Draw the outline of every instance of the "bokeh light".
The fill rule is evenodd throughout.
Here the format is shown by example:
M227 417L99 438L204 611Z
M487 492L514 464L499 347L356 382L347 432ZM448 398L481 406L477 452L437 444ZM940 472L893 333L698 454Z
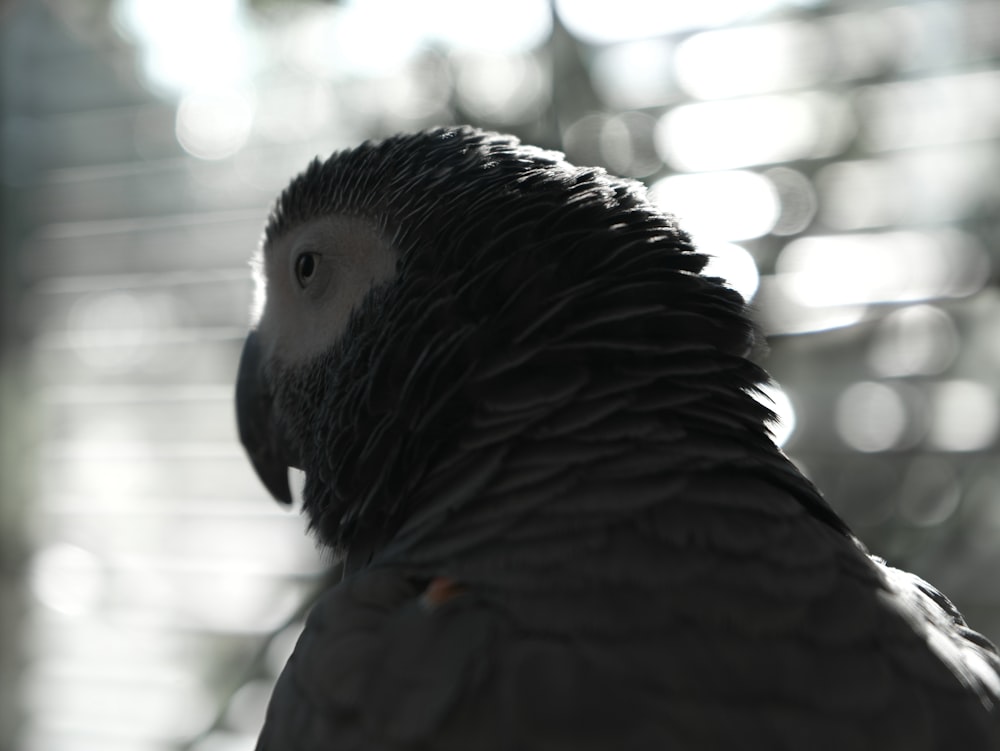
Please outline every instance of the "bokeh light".
M777 236L786 236L798 234L809 227L816 214L818 202L811 180L800 171L784 166L769 169L762 173L772 184L777 194L780 205L780 213L770 233Z
M804 305L819 307L884 302L920 301L945 297L963 297L978 291L986 281L989 262L981 247L968 236L956 231L927 232L915 231L900 231L883 233L809 237L794 240L784 247L775 264L776 272L782 276L792 295Z
M985 0L875 4L811 0L619 0L511 0L501 7L454 0L112 0L108 3L12 3L0 24L14 76L4 78L6 148L0 176L16 192L18 212L4 225L12 344L0 353L25 383L5 405L3 423L15 459L0 467L0 499L15 510L4 530L26 545L23 622L9 624L16 607L0 609L0 663L21 665L22 709L15 742L20 749L246 751L252 747L266 695L301 629L301 617L327 569L296 517L273 508L239 448L232 416L232 381L253 295L247 264L273 196L312 157L393 132L462 121L513 132L527 142L564 151L570 161L644 181L655 204L676 216L710 260L706 270L743 294L768 342L752 353L781 380L760 398L780 416L772 431L873 550L938 581L994 640L1000 632L997 442L1000 431L1000 295L997 284L1000 148L1000 3Z
M650 107L665 104L675 96L676 88L672 79L672 51L670 46L662 37L617 43L601 48L595 52L591 67L594 85L604 101L616 110Z
M675 63L679 83L690 96L700 99L720 99L802 87L820 82L828 75L830 59L824 48L825 36L821 25L796 21L705 32L688 37L678 46Z
M388 75L402 69L413 57L421 47L422 16L420 7L415 3L407 3L396 0L370 0L366 2L351 2L332 10L328 33L317 39L316 53L330 57L327 65L340 75L374 77Z
M188 94L181 100L177 113L176 128L178 142L190 155L204 159L222 159L233 155L245 146L250 136L254 112L250 96L233 91L220 92L200 92Z
M646 177L658 171L662 164L656 153L654 143L655 119L646 113L634 111L627 111L603 119L598 142L603 163L615 174L633 177Z
M831 95L811 93L792 95L777 95L683 105L670 110L663 118L658 129L657 144L662 158L676 169L687 171L718 170L826 156L841 150L852 131L850 114L845 101Z
M772 184L764 176L748 171L728 171L669 176L655 182L650 189L650 198L664 210L678 217L686 229L700 243L712 240L746 240L764 235L773 227L780 213L777 194Z
M83 548L65 543L55 543L40 550L36 553L31 566L30 581L32 593L42 604L56 612L67 615L76 615L92 611L96 608L102 595L103 583L102 567L97 557Z
M758 317L765 331L771 336L808 334L852 327L866 320L870 315L868 305L817 306L795 294L794 279L782 274L762 276L758 296Z
M397 6L418 6L427 36L451 49L474 51L478 53L523 53L536 48L548 38L552 29L552 12L548 0L504 0L503 8L472 5L465 0L438 0L417 4L409 0L397 0Z
M973 141L994 137L1000 129L1000 71L983 71L879 84L859 89L855 95L858 107L866 124L861 135L869 151L897 150L932 145ZM922 117L912 117L914 111L922 112Z
M864 452L878 452L892 449L900 443L906 430L908 417L905 403L897 390L886 384L875 382L860 382L852 385L843 392L837 403L835 422L837 430L842 439L854 449Z
M563 148L571 161L578 164L596 164L604 166L612 173L631 177L648 177L663 166L654 146L655 119L646 113L635 111L626 111L619 114L590 113L570 123L562 133Z
M869 349L868 360L873 370L882 376L891 377L922 375L935 375L943 372L951 366L958 355L960 347L959 332L953 320L945 311L931 305L915 305L900 309L886 316L880 324Z
M996 390L983 383L962 379L941 381L935 386L931 395L931 422L929 440L934 447L947 451L973 451L985 449L994 443L1000 423Z
M175 0L165 3L154 0L116 0L112 5L112 17L120 33L141 45L140 67L145 83L156 91L172 94L181 94L195 88L210 88L221 89L244 84L253 72L253 49L255 42L244 22L240 0Z
M753 256L742 246L731 243L716 242L701 245L697 250L708 255L709 260L703 271L704 275L721 277L726 280L727 284L737 291L748 301L752 300L759 286L760 276Z
M497 55L471 54L463 57L455 80L456 92L459 101L464 108L476 116L498 124L511 125L536 116L547 102L550 86L545 72L535 58L529 54L511 55Z

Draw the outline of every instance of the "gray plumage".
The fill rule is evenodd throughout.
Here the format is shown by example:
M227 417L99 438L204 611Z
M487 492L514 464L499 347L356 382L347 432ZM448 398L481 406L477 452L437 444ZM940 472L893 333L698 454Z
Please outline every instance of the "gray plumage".
M773 444L765 427L770 414L753 395L767 376L746 358L754 337L739 294L700 273L706 263L674 221L648 204L641 187L496 134L456 127L394 137L317 160L282 193L271 216L260 261L268 300L245 349L236 390L241 436L263 481L278 499L288 501L286 467L305 469L304 508L320 541L347 559L348 576L318 601L272 699L258 749L819 749L1000 749L1000 662L991 643L971 630L946 598L918 578L872 559L822 497Z

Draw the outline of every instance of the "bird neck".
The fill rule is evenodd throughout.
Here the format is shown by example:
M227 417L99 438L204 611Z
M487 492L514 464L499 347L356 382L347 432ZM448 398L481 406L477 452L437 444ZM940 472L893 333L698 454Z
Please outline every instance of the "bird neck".
M840 523L815 491L773 444L763 424L768 411L749 393L761 372L746 360L702 347L676 351L672 356L608 367L570 358L539 367L520 362L508 372L492 363L470 379L468 387L477 389L476 405L450 436L417 433L400 436L395 465L385 467L386 477L398 472L413 477L421 456L430 457L414 485L404 490L407 512L399 524L361 528L350 549L355 566L373 559L431 572L451 565L460 574L476 561L508 561L508 567L535 566L561 551L566 555L582 554L607 536L609 529L669 515L674 525L685 523L675 510L706 501L704 489L721 476L738 483L757 483L836 524ZM689 524L704 518L688 512Z

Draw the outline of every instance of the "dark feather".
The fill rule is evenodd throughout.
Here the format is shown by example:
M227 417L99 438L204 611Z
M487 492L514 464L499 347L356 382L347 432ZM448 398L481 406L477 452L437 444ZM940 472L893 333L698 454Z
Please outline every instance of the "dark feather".
M305 509L321 542L346 554L352 575L319 602L274 694L259 749L498 749L810 749L980 751L1000 748L1000 658L932 586L872 559L822 497L772 443L765 423L774 416L756 397L767 375L745 358L755 340L742 298L719 280L700 275L706 261L672 219L648 204L641 187L495 134L457 127L392 138L314 161L279 197L266 230L266 244L317 216L344 214L369 222L399 252L397 275L368 294L331 350L304 365L270 364L275 401L288 425L297 426L306 472ZM443 577L463 594L430 608L422 588Z

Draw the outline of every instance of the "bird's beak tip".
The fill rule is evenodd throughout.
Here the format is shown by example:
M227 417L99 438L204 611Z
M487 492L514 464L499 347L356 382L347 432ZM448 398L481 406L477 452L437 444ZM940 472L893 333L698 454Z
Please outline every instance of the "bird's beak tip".
M261 458L251 455L251 462L258 477L274 500L283 505L288 506L292 505L292 496L288 476L288 468L282 463L275 463L271 457Z

